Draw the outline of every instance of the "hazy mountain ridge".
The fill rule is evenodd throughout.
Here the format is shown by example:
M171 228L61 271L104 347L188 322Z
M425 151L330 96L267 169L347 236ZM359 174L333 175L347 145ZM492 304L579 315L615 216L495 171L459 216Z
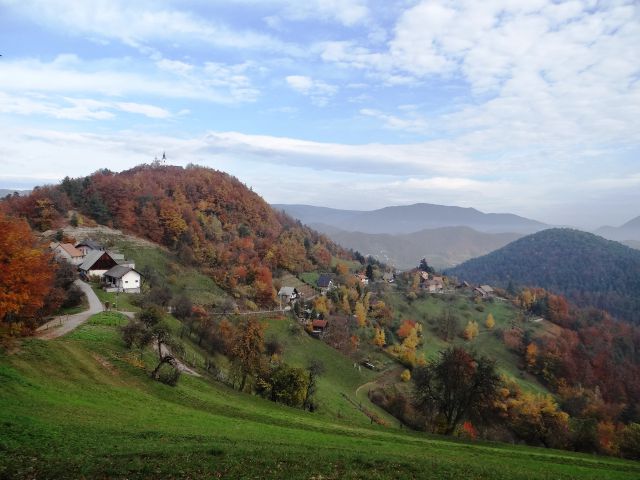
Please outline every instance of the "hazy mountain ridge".
M638 216L618 227L608 226L604 226L595 231L595 233L608 239L620 241L627 241L631 240L636 241L640 241L640 216Z
M503 233L508 232L526 234L549 228L544 223L507 213L484 213L476 209L423 203L417 203L412 205L392 206L370 211L344 210L306 205L273 204L274 208L282 210L306 224L314 224L321 223L347 231L374 234L401 234L412 233L427 229L447 227L466 226L485 233Z
M502 247L522 236L515 233L504 233L494 234L479 232L468 227L445 227L434 229L428 229L406 234L373 234L358 232L350 232L320 223L313 223L311 227L325 234L337 243L345 247L358 251L366 256L370 255L377 259L400 269L408 269L416 266L420 258L426 258L429 264L439 269L453 266L472 258L483 255Z
M30 190L10 189L0 189L0 198L4 198L5 196L14 194L16 192L20 195L28 195L30 192Z
M522 238L485 256L473 259L451 269L447 273L472 282L485 282L504 287L511 281L516 285L540 287L563 294L580 305L602 308L619 317L636 323L640 323L640 252L620 243L608 240L590 233L569 229L549 229Z

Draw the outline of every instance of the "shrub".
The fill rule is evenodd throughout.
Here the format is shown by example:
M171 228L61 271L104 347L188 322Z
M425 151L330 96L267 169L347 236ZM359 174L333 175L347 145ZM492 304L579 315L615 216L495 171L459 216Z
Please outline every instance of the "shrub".
M178 368L168 364L164 364L160 369L157 376L157 380L162 383L171 386L176 386L179 380L181 374Z

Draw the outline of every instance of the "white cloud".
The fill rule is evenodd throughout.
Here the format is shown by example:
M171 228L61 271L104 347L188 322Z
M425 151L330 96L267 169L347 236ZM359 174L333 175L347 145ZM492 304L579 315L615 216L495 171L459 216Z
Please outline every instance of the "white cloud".
M424 134L428 133L429 127L427 120L418 114L412 113L405 118L403 118L393 115L387 114L375 109L365 108L360 110L359 114L366 116L375 118L382 121L386 128Z
M367 20L371 14L364 0L307 0L303 1L286 2L287 4L283 12L285 18L294 19L318 19L335 20L347 26L352 26Z
M78 120L108 120L115 117L115 112L121 112L137 114L156 119L170 118L171 113L165 109L152 105L129 102L111 102L92 99L64 97L60 98L38 95L24 96L10 95L0 92L0 113L26 115L42 115L59 119Z
M254 101L260 93L246 74L251 65L246 63L231 65L209 62L199 65L192 65L182 62L161 60L153 64L140 63L135 65L127 59L118 60L84 61L73 55L61 55L49 63L36 59L0 62L0 89L16 92L89 93L111 96L148 95L169 98L196 99L225 104Z
M310 97L313 103L319 106L325 106L329 100L337 91L337 87L326 83L320 80L315 80L310 77L301 75L290 75L285 78L287 85L292 89L306 96Z
M317 45L323 61L362 71L381 79L388 85L411 84L414 88L433 82L443 83L464 81L470 88L471 95L449 102L446 113L429 114L429 122L439 127L438 134L450 139L474 157L493 155L513 164L523 161L576 163L582 152L601 150L605 159L613 144L616 149L640 145L640 131L636 126L640 113L640 23L638 6L628 1L593 4L544 0L521 2L505 0L451 2L431 0L420 2L403 13L396 23L393 36L384 48L374 50L366 44L353 41L335 41ZM361 113L378 119L388 128L431 134L419 112L399 115L367 107Z
M293 48L267 35L249 30L235 30L224 24L215 20L216 16L206 18L180 8L183 4L173 7L164 1L138 0L134 2L123 0L94 0L90 2L80 2L72 0L4 0L3 2L33 21L68 34L81 35L91 38L116 40L150 53L148 45L158 42L183 43L198 43L222 48L286 51L292 52Z

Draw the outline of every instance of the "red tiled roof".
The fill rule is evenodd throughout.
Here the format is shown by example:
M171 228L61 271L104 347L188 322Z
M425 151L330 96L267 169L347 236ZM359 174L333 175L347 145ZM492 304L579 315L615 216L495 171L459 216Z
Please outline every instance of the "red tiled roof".
M72 257L82 257L83 253L78 249L74 247L74 245L66 243L61 243L58 245Z
M315 327L321 328L325 328L327 324L327 320L316 319L312 321L312 327L317 328Z

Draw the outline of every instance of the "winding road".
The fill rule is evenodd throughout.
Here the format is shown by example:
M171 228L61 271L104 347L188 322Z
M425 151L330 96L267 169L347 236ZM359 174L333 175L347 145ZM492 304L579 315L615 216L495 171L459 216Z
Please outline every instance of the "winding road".
M56 317L40 327L36 331L36 337L45 340L51 340L62 336L70 332L88 320L91 316L104 310L103 305L93 290L90 285L78 279L74 283L81 289L88 299L89 309L85 311L72 315L64 315ZM176 368L182 372L189 375L200 377L200 374L195 371L176 358ZM134 312L119 312L130 318L134 318ZM172 354L164 346L165 350L163 354Z
M37 338L48 340L57 338L66 334L73 330L83 323L87 321L91 316L104 310L102 303L92 289L90 285L78 279L73 283L81 289L88 299L89 309L85 311L76 314L59 316L39 327L36 332Z

